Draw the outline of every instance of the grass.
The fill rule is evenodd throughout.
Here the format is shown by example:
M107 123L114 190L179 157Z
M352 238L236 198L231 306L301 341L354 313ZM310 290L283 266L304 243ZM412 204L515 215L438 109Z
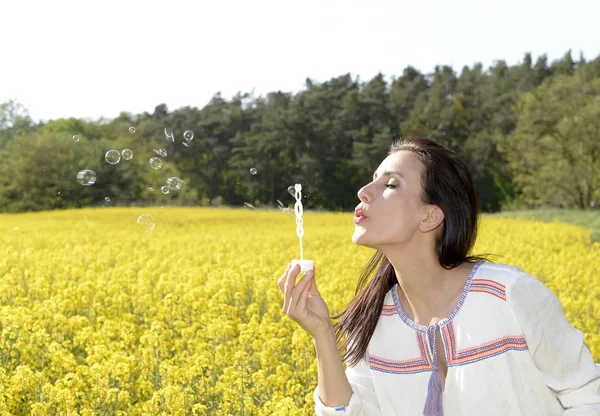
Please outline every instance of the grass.
M540 209L536 210L508 211L491 214L483 214L486 216L495 217L516 218L531 219L543 222L560 222L579 225L592 230L592 241L600 242L600 211L596 210L583 210L565 209Z

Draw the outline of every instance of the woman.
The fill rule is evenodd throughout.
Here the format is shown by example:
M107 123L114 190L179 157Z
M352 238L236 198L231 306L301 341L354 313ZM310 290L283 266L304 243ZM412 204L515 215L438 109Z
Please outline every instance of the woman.
M295 284L299 266L287 270L278 283L284 295L283 311L313 336L318 362L318 385L314 392L315 410L317 415L578 415L600 415L600 372L583 341L583 334L568 323L556 296L538 280L517 267L489 262L485 257L468 255L476 239L478 206L470 172L454 152L432 141L424 139L402 139L392 144L388 155L375 172L373 181L359 190L353 243L378 250L361 276L355 297L332 326L327 306L319 294L313 273L307 273ZM346 337L339 351L347 347L345 371L336 345ZM375 269L374 278L365 286L368 278Z

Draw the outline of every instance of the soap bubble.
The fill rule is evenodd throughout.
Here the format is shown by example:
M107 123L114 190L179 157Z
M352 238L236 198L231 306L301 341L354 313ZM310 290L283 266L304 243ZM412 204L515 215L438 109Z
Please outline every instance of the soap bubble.
M289 210L289 207L285 207L283 203L279 200L276 200L279 206L279 209L283 212L285 212Z
M257 209L254 206L246 202L244 202L244 205L248 208L253 209Z
M295 186L289 186L287 190L290 195L295 198Z
M129 132L131 133L135 133L136 129L132 126L129 127Z
M105 202L108 203L111 201L109 197L105 197Z
M168 186L170 190L179 190L181 189L181 185L185 182L179 178L175 177L171 177L167 179L167 186Z
M250 172L252 175L256 175L257 173L257 169L255 168L250 168Z
M151 215L147 214L144 214L137 218L138 229L143 232L149 232L153 230L155 226L155 220Z
M81 185L85 186L89 186L94 184L96 180L96 174L94 171L90 170L81 170L77 175L77 180Z
M80 139L78 135L73 135L73 141L78 142L79 142Z
M168 186L167 187L166 185L161 187L161 192L166 195L167 194L169 194L170 190Z
M153 149L153 151L157 154L162 157L167 157L167 151L165 149L161 148L159 149Z
M120 161L121 157L120 153L118 151L113 149L106 152L105 157L106 161L110 164L116 164Z
M128 160L132 159L133 155L133 151L130 149L124 149L121 153L123 159Z
M175 142L173 130L169 128L165 128L164 131L165 137L167 140L171 140L171 142Z
M184 132L183 136L186 141L191 141L194 137L194 132L190 130L188 130Z
M149 162L150 166L154 169L158 169L162 168L163 164L161 159L156 157L153 157L149 159Z

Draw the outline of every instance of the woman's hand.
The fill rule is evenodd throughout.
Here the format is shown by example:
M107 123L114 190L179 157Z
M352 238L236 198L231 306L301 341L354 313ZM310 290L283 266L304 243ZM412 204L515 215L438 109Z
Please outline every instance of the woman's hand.
M296 285L296 278L300 272L300 265L296 264L293 268L289 263L286 271L278 281L278 285L284 296L284 303L282 309L289 317L300 325L307 332L314 337L326 331L333 329L331 323L328 308L325 302L318 292L315 281L314 274L314 270L306 273Z

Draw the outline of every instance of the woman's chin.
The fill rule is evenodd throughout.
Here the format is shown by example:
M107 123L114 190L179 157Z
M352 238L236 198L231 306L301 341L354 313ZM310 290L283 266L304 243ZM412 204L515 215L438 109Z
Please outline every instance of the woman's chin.
M377 250L381 247L381 240L376 238L374 240L373 235L366 235L366 230L357 228L354 232L352 236L352 241L355 245L370 248Z
M355 231L353 235L352 236L352 241L355 245L362 246L368 246L368 242L366 237L365 239L364 233Z

